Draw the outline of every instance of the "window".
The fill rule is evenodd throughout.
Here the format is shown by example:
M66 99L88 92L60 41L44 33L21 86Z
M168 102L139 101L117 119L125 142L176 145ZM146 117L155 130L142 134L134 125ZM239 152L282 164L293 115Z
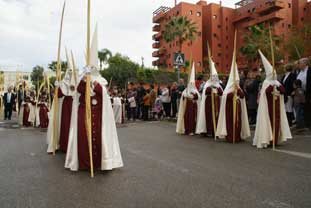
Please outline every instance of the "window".
M301 19L302 23L304 21L304 17L302 17Z
M198 32L198 36L201 36L202 33L200 32Z
M291 3L289 3L288 6L288 8L291 8Z
M228 17L226 17L225 20L228 21Z
M198 18L199 17L201 16L201 12L198 12L196 13Z
M285 27L285 23L282 23L282 27L284 28Z
M218 46L220 49L222 47L221 43L219 43Z
M177 10L176 15L179 15L179 11L178 12Z
M220 29L221 27L221 25L216 26Z
M222 57L220 56L223 54L219 53L217 55L218 57Z
M193 14L192 10L190 10L189 13L191 16Z
M306 9L308 8L304 7L304 11L308 10Z
M253 7L252 12L255 12L256 8L254 8Z
M213 35L216 39L217 35L215 32Z
M213 19L217 19L217 15L213 15Z

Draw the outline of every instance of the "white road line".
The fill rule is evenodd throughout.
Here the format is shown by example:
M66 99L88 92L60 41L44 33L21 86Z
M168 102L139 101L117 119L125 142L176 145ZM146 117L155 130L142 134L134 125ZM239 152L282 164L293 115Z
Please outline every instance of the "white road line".
M284 150L276 150L274 151L279 152L291 155L300 157L308 159L311 159L311 153L305 153L292 151Z

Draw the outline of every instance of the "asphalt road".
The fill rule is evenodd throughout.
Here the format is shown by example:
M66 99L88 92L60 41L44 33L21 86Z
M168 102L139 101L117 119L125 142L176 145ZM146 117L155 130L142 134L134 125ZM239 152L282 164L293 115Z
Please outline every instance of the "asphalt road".
M175 134L174 124L168 122L132 123L118 129L121 149L125 165L122 169L105 172L96 172L95 178L91 179L87 171L71 172L63 168L65 155L58 153L55 157L46 154L45 136L46 132L35 129L24 129L12 128L12 124L0 123L0 208L106 208L198 208L202 207L211 208L251 208L255 207L272 208L311 208L311 138L310 134L295 136L295 139L277 148L283 152L275 152L269 149L259 150L251 146L250 141L234 145L223 142L216 142L211 139L199 137L179 136Z

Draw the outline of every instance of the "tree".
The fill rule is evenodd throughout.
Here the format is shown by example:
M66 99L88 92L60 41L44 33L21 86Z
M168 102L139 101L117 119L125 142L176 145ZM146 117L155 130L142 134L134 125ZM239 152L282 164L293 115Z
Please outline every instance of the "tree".
M177 40L177 41L179 45L179 52L181 52L183 43L190 40L195 40L198 33L198 27L196 23L191 21L186 17L181 16L177 17L174 17L165 25L164 34L163 36L166 42L172 42Z
M36 88L37 90L38 86L40 86L43 81L44 75L43 77L44 69L42 66L38 66L38 65L34 67L33 68L31 75L31 80L33 85L37 87Z
M107 63L110 57L111 59L112 55L111 51L105 48L98 52L98 56L100 63L100 70L103 70L103 65Z
M288 40L287 39L286 49L289 53L289 59L290 61L294 61L309 55L310 54L307 53L311 51L311 45L309 44L311 40L311 24L306 24L301 28L293 27L290 33Z
M245 56L248 62L249 67L251 67L254 62L258 60L259 54L258 56L258 52L259 48L267 57L272 57L271 54L271 45L270 40L269 27L265 26L265 24L258 24L260 25L255 25L248 28L248 32L245 34L244 39L244 43L242 47L240 48L240 52ZM274 35L272 35L272 39L274 44L274 53L276 62L280 61L282 60L284 56L281 50L280 43L282 42L282 38L278 36Z
M48 68L51 70L55 72L57 68L57 61L52 61L49 65L48 63ZM67 70L67 62L63 62L62 60L61 65L61 71L64 72Z
M138 64L130 60L128 56L123 56L119 53L118 53L113 56L109 58L108 63L109 64L108 68L102 71L101 72L102 76L106 78L108 82L112 79L113 83L119 86L123 86L129 81L136 81L137 72L139 68Z

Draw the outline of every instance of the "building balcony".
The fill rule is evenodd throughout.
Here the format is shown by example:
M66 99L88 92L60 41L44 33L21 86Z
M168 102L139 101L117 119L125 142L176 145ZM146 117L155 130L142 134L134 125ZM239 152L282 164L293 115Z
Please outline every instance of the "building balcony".
M161 28L160 25L154 25L152 29L153 32L160 32Z
M262 23L264 22L277 21L284 19L284 14L283 14L279 12L275 12L264 16L259 17L249 22L247 22L241 25L242 28L245 28Z
M251 14L249 13L242 14L240 13L239 15L238 11L235 15L234 20L233 18L233 22L237 22L247 20L251 18Z
M153 67L154 66L162 66L166 63L162 60L158 59L152 62Z
M279 0L275 0L273 1L267 1L263 7L257 9L257 13L261 15L262 15L285 8L286 8L287 5L286 2L284 2Z
M155 49L159 49L160 47L160 43L158 42L154 43L153 42L152 47Z
M153 12L153 23L160 23L165 17L166 12L170 10L172 8L162 6L161 7L157 9L157 10Z
M152 57L160 57L165 54L166 50L167 49L160 49L156 51L155 51L152 53Z
M153 35L153 39L154 41L158 41L162 38L162 34L160 33L155 34Z

